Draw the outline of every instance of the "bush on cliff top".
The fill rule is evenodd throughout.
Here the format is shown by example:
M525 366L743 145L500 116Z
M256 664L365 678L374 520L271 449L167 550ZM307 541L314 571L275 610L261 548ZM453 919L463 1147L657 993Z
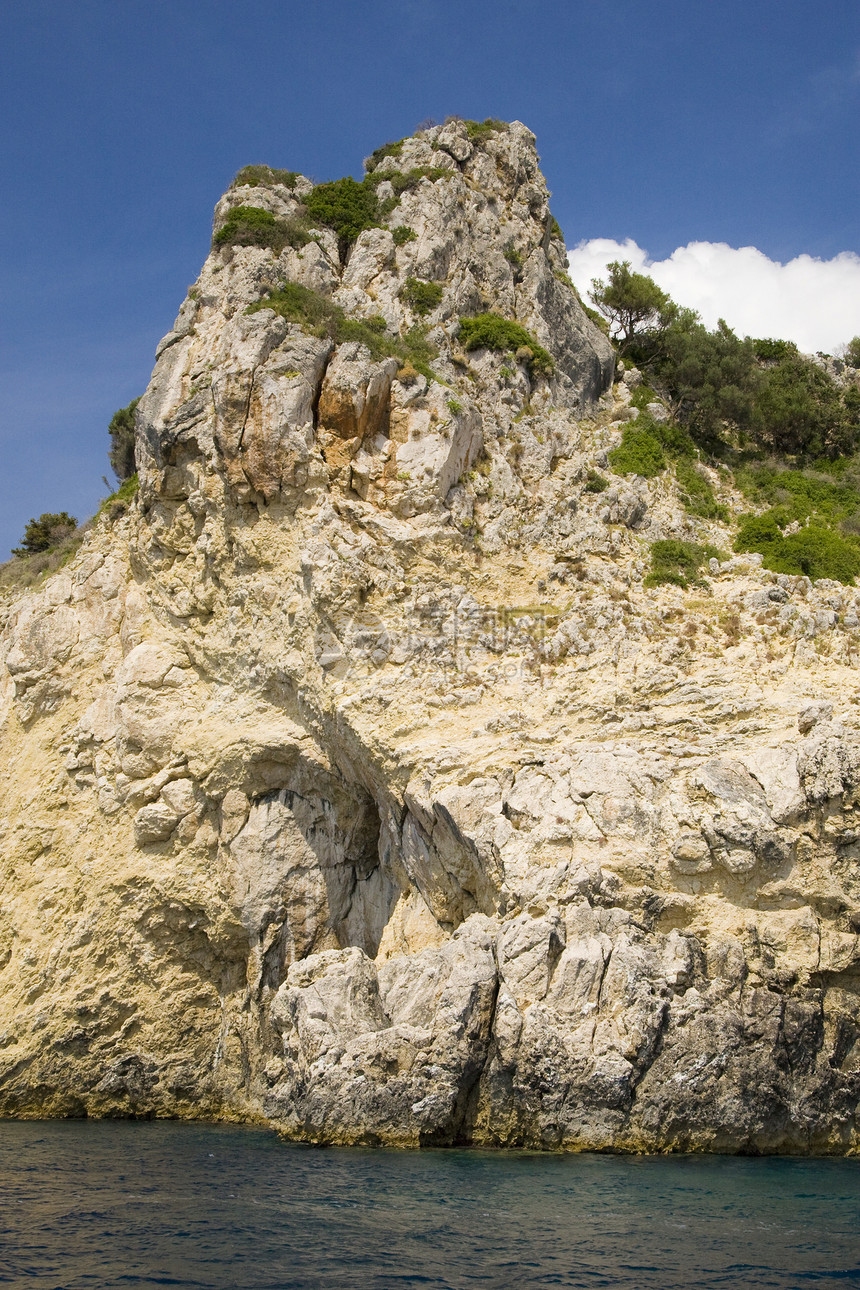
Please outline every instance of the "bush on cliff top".
M342 255L363 230L378 226L378 203L374 188L365 181L360 183L349 176L340 179L317 185L307 197L305 204L310 219L332 228L337 235Z
M287 246L299 249L313 239L304 221L297 218L280 219L263 208L240 205L231 210L221 228L213 237L213 246L253 246L273 249L277 254Z
M404 140L401 140L389 142L375 149L365 161L365 169L368 174L375 170L382 160L388 157L398 158L402 151Z
M480 142L490 135L507 130L507 123L493 118L487 118L481 122L467 118L464 122L469 139L475 142Z
M426 166L413 168L405 172L389 171L370 174L364 182L374 187L385 182L390 183L393 189L393 195L379 202L378 209L379 220L385 219L396 207L405 193L414 189L422 180L426 179L433 183L440 179L451 177L454 172L443 168Z
M271 187L281 185L293 190L299 177L298 172L294 172L283 169L275 169L263 164L252 164L244 167L237 173L231 184L232 188L241 186L264 187Z
M360 183L349 176L341 179L317 185L304 201L309 219L333 229L338 237L340 254L343 258L360 233L367 229L384 226L382 222L395 209L404 193L414 188L425 178L433 182L440 178L449 177L452 172L434 167L416 167L406 172L390 171L376 173L372 171ZM378 185L388 182L394 190L392 196L380 201L376 192Z

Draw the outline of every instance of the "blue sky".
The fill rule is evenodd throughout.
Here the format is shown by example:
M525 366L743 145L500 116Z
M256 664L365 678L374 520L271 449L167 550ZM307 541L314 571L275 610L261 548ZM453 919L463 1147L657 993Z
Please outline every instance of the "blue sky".
M855 0L783 0L344 0L1 0L0 16L0 151L5 197L0 207L0 558L20 539L26 519L49 509L91 514L105 492L107 423L113 411L144 390L158 338L166 332L208 249L213 205L239 167L255 160L299 170L319 180L361 171L361 161L375 146L448 114L521 120L535 130L557 217L571 247L597 239L633 244L655 262L692 243L755 247L773 262L860 254L858 131L860 96L860 9Z

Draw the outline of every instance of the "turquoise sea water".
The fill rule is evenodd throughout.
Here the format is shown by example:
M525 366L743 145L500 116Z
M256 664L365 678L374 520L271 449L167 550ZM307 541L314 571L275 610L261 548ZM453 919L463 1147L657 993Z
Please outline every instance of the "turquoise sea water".
M639 1158L447 1151L411 1152L318 1149L289 1145L263 1131L218 1126L115 1122L0 1122L0 1285L58 1290L169 1287L241 1290L443 1288L620 1287L638 1290L701 1287L788 1287L860 1285L860 1161L695 1157Z

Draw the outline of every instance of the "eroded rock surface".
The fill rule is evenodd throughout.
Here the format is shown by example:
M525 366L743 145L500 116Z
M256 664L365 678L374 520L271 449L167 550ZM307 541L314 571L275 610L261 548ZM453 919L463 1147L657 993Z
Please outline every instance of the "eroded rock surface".
M642 588L649 540L689 536L729 545L719 524L691 520L666 481L613 478L605 457L630 417L634 373L613 388L612 353L569 286L530 132L517 123L475 138L456 120L420 133L378 164L393 175L429 170L345 255L326 227L299 249L216 248L164 341L138 416L139 497L125 518L98 526L73 562L35 591L2 602L0 633L0 1110L9 1115L174 1115L266 1120L303 1139L340 1142L839 1152L856 1149L860 1066L859 596L847 587L764 573L755 557L712 562L709 586L693 591ZM437 353L429 372L250 306L287 281L306 286L397 337L419 322L402 290L410 277L442 288L425 324ZM551 376L532 372L529 355L460 349L458 315L491 310L522 323L555 360ZM239 204L295 219L312 185L300 177L293 187L232 188L216 208L216 229ZM610 478L608 492L588 490L595 465Z

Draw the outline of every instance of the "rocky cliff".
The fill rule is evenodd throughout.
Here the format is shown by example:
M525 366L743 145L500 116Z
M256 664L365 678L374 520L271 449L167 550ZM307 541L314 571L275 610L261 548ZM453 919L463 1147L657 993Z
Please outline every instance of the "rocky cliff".
M370 213L358 231L330 207L347 192L258 166L243 173L217 206L213 250L164 341L138 415L139 495L125 514L105 515L73 561L34 592L6 596L0 619L2 794L0 801L0 1110L7 1115L205 1116L268 1121L295 1137L322 1142L838 1152L856 1149L860 1062L858 594L840 585L765 573L757 556L711 560L709 577L694 589L643 587L649 541L670 536L731 545L723 525L689 517L671 480L612 477L606 455L631 417L635 371L614 382L613 353L565 278L566 258L528 129L450 121L374 155L369 182L345 195ZM484 344L467 320L490 318L498 340Z

